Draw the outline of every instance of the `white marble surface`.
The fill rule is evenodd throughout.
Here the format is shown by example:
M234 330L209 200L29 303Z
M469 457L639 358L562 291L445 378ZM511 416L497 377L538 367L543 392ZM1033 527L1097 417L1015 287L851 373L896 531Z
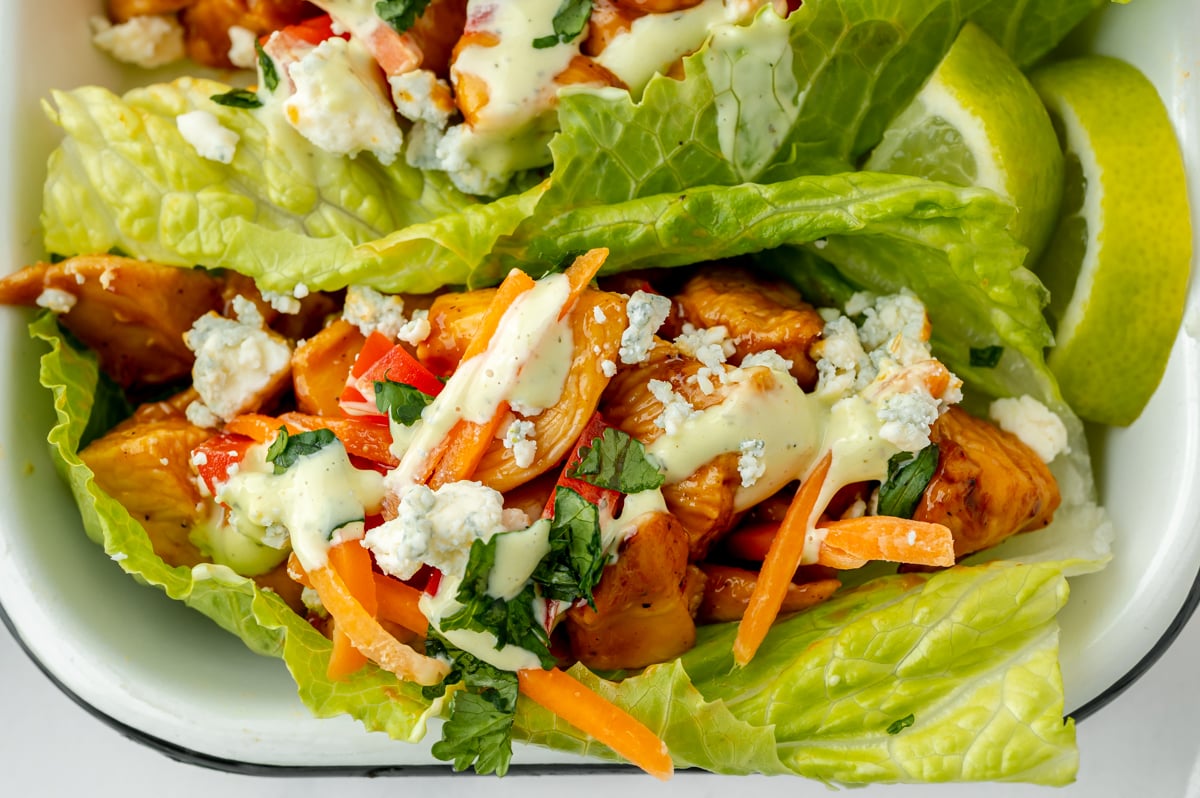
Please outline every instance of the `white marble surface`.
M10 796L116 796L169 795L173 798L265 796L392 796L435 789L442 793L478 793L483 787L490 798L544 794L581 796L633 789L638 794L716 796L749 789L759 795L829 795L821 785L766 778L732 779L684 773L666 785L638 775L563 777L511 777L498 781L468 777L298 778L240 776L177 762L120 734L64 696L38 669L10 635L0 629L0 794ZM1200 616L1185 629L1151 671L1100 712L1078 725L1082 764L1077 783L1062 789L1007 785L944 785L938 788L902 786L874 787L864 791L868 796L1053 796L1125 797L1200 796L1200 690L1196 689L1200 656Z

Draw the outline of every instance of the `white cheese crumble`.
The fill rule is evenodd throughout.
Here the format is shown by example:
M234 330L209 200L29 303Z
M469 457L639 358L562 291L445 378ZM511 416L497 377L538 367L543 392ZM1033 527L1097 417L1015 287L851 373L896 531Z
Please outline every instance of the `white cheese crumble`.
M239 295L233 302L237 320L225 318L211 311L198 319L184 337L185 344L197 355L193 371L193 381L203 408L220 419L227 420L254 407L261 398L261 393L283 376L290 367L291 345L287 340L265 329L263 317L253 302ZM193 403L186 411L190 421L200 426L213 426L212 419Z
M1066 428L1061 418L1032 396L1024 395L1016 398L1005 398L994 400L989 407L989 416L1002 429L1014 435L1037 454L1043 462L1050 463L1057 455L1070 452Z
M504 434L503 445L513 452L515 464L521 468L526 468L532 464L536 454L537 442L530 437L534 434L535 426L532 421L516 419L508 426Z
M409 579L424 565L429 565L449 576L461 575L467 564L471 544L477 539L486 541L497 533L523 528L527 521L523 513L504 510L502 494L478 482L460 481L448 483L435 490L420 484L412 486L402 497L395 518L367 531L363 544L375 554L376 561L383 571L401 579Z
M936 388L948 372L933 358L929 345L929 328L923 304L910 291L895 295L879 297L866 293L855 294L846 304L846 315L822 314L826 321L821 340L814 348L819 378L816 394L831 403L854 396L864 399L873 407L881 438L904 451L918 451L929 445L930 427L948 406L961 401L961 380L951 374L943 387ZM862 325L856 325L850 316L862 317Z
M365 286L352 286L347 290L343 314L343 319L357 327L364 336L368 336L373 332L377 331L391 339L403 341L415 346L426 339L431 331L427 310L414 311L411 318L405 315L403 297L396 295L386 295Z
M260 292L263 299L275 310L281 313L292 315L299 313L301 309L301 303L299 299L290 294L265 290L261 290Z
M56 288L49 287L42 290L36 300L36 304L41 307L46 308L57 314L66 314L77 304L77 296L67 291Z
M593 317L596 322L602 324L607 321L607 316L600 305L595 305L593 308Z
M103 16L94 16L89 19L93 44L100 49L120 61L148 69L153 69L185 58L184 29L173 15L139 15L115 26Z
M224 127L212 113L202 110L195 110L176 116L177 128L183 137L202 158L225 164L231 163L235 155L239 137L237 133Z
M256 68L258 60L255 44L258 38L253 31L238 25L233 25L228 29L227 34L230 42L230 46L227 55L230 61L234 66L245 69L252 69Z
M301 600L304 607L311 613L319 617L325 617L327 612L316 590L308 587L303 587L301 594Z
M614 376L617 372L618 368L616 363L609 359L603 359L600 364L601 371L604 376L610 378Z
M412 121L425 121L440 130L447 126L450 116L455 110L451 88L447 82L438 78L433 71L422 69L417 69L398 75L390 76L388 80L392 99L399 114Z
M744 369L761 366L782 374L790 374L794 362L785 358L773 349L747 354L741 361L740 368Z
M671 300L665 296L639 290L630 296L626 308L627 326L622 335L618 353L622 363L633 364L642 362L646 359L653 344L653 336L669 315L671 308Z
M751 487L764 475L766 470L765 455L765 441L758 439L751 439L740 442L739 451L738 470L741 477L741 486L746 488Z
M653 396L659 401L663 408L662 412L655 420L655 425L663 429L669 437L676 434L687 420L699 414L687 400L676 392L669 382L661 380L650 380L646 385Z
M403 138L391 100L385 93L375 60L358 41L333 37L323 41L287 68L295 91L284 103L284 110L289 123L314 145L327 152L353 156L365 151L371 152L384 164L390 164L402 148Z

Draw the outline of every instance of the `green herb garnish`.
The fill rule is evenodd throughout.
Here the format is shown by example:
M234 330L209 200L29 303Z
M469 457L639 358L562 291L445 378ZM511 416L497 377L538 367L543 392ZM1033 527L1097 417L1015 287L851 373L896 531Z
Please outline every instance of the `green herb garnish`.
M217 104L228 107L244 109L254 109L262 107L263 103L256 93L243 89L233 89L227 92L220 94L211 95L210 99Z
M375 12L380 18L397 32L402 34L409 30L424 13L431 0L379 0L375 5Z
M275 475L282 474L302 457L313 454L337 440L335 434L330 430L324 428L292 435L284 427L280 427L279 434L269 448L266 457L267 462L273 463Z
M420 419L422 412L433 400L431 396L410 385L389 380L374 382L376 408L382 412L388 413L393 421L404 426L410 426Z
M656 466L648 460L643 443L617 428L606 428L602 434L593 439L590 445L581 449L581 460L568 475L596 486L628 494L659 488L665 479Z
M535 49L544 49L552 47L560 43L569 43L581 34L588 22L592 9L592 0L563 0L552 21L553 34L534 39L532 44Z
M924 491L936 470L939 459L939 451L936 444L930 444L915 455L905 452L894 455L888 461L887 480L880 486L878 508L881 515L903 518L911 518Z

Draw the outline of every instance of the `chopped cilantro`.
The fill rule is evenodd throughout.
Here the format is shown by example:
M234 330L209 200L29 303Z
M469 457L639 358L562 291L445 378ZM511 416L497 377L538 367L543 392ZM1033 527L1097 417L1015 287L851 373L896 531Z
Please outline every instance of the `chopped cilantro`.
M492 633L496 638L498 650L512 644L534 653L545 667L552 667L555 661L549 650L548 634L534 613L535 590L532 583L527 584L520 594L508 601L489 595L487 591L489 578L495 563L497 534L485 541L477 538L472 544L467 565L455 599L463 606L455 612L441 619L439 626L444 631L463 629Z
M423 410L433 401L432 397L409 385L389 380L374 382L376 407L382 412L389 413L393 421L404 426L410 426L420 419Z
M969 357L969 362L972 367L995 368L998 364L1005 348L1001 346L987 346L989 347L970 348Z
M222 106L245 109L253 109L261 107L263 103L254 92L244 89L233 89L225 93L212 95L209 99Z
M534 39L532 44L535 49L546 49L560 43L569 43L582 33L588 22L592 11L592 0L563 0L552 21L553 34Z
M443 694L447 685L462 683L464 688L451 696L449 716L442 728L442 739L432 746L432 753L439 760L452 761L455 771L462 771L473 765L477 773L503 775L507 772L512 755L511 738L518 693L517 677L514 673L502 670L448 644L435 633L431 633L426 645L426 653L432 656L445 656L452 660L452 670L440 686L425 689L426 698L435 698Z
M541 561L531 577L541 588L542 595L561 601L570 602L582 597L594 608L593 589L600 580L605 564L600 528L598 508L584 499L579 493L567 487L560 486L555 489L555 508L549 537L550 551Z
M294 435L290 435L285 427L280 427L279 434L269 448L265 460L274 464L274 474L282 474L302 457L313 454L338 439L331 430L323 428Z
M255 45L258 61L264 84L269 92L274 92L278 86L280 81L278 73L275 66L274 60L265 51L260 42L256 40Z
M375 12L380 18L397 32L402 34L409 30L424 13L431 0L379 0L375 4Z
M937 468L939 459L939 451L936 444L930 444L914 456L907 452L902 452L891 457L888 462L888 472L886 481L880 486L878 508L881 515L905 518L911 518L924 491Z
M889 735L895 735L904 729L913 725L915 721L915 717L912 713L891 723L886 730Z
M644 447L641 442L620 430L607 427L602 434L593 439L590 446L582 448L580 461L572 470L569 475L596 486L629 494L657 488L663 484L664 478L660 471L647 458Z

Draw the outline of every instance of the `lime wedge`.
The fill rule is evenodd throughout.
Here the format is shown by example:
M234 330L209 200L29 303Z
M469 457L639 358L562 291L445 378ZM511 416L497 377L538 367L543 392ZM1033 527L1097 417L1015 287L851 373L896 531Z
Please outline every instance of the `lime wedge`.
M1062 186L1062 156L1051 122L1033 86L1004 51L979 28L969 23L964 26L944 58L910 104L893 121L863 167L868 170L907 174L964 186L981 186L997 192L1018 209L1009 231L1030 250L1030 263L1043 249L1057 218Z
M1036 271L1052 293L1048 313L1057 340L1047 359L1066 399L1082 418L1107 424L1127 425L1138 417L1161 380L1182 316L1192 254L1192 238L1185 175L1180 149L1165 108L1153 85L1133 66L1110 57L1090 56L1045 66L1031 77L1048 109L1065 151L1066 177L1061 218Z

